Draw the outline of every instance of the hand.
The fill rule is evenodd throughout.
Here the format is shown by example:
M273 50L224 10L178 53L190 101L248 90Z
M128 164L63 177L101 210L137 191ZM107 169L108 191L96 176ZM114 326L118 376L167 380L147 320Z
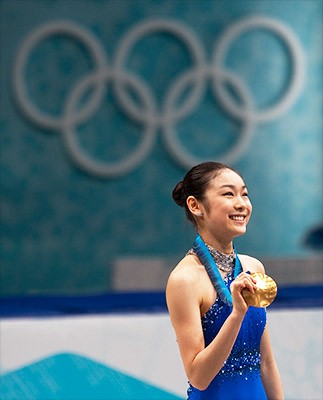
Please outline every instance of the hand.
M232 283L230 287L232 296L233 304L233 309L239 313L244 314L248 311L248 305L242 295L242 289L246 289L253 293L257 290L256 284L256 280L247 272L241 272Z

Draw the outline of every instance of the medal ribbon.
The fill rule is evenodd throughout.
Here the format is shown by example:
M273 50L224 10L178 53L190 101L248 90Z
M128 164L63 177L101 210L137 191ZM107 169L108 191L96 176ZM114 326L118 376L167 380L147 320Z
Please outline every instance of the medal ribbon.
M200 235L198 234L195 239L192 248L194 252L198 257L203 264L209 276L218 295L224 303L232 307L232 296L221 275L215 262L206 245ZM242 268L241 263L235 249L234 248L235 253L234 276L235 279L239 273L242 272Z

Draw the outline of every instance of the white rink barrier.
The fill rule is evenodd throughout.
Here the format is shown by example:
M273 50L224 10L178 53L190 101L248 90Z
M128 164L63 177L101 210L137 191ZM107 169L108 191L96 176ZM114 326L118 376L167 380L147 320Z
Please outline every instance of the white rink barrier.
M63 395L70 399L109 399L113 400L124 399L185 399L187 381L181 363L174 334L167 312L152 313L89 314L82 316L6 318L1 320L0 332L2 377L0 387L0 397L4 400L11 400L21 398L42 400L53 399L61 400ZM306 308L302 309L268 309L268 319L272 343L283 380L287 400L322 400L322 331L323 312L322 308Z

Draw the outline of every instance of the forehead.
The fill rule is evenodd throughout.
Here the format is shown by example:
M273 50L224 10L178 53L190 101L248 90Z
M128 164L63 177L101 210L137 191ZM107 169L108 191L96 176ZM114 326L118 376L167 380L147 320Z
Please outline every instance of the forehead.
M239 175L235 172L231 170L225 169L217 176L210 181L210 188L217 188L217 189L225 185L230 186L234 186L238 188L245 187L245 184L243 180L240 175Z

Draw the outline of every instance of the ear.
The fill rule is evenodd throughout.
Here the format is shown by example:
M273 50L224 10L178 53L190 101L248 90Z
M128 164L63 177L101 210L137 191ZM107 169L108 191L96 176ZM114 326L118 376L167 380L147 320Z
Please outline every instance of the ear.
M188 208L193 215L193 216L197 217L201 217L203 216L203 212L201 208L200 204L197 199L193 196L189 196L186 201Z

